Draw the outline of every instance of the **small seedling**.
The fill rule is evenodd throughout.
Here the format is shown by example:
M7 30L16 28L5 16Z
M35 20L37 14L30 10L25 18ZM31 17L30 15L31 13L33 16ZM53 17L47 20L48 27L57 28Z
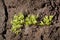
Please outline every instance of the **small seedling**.
M37 22L36 18L37 19L36 15L28 15L28 17L26 17L25 22L26 25L28 26L32 24L35 25Z
M37 24L37 20L38 16L32 14L31 16L31 14L26 17L26 19L24 19L24 17L23 13L20 12L19 15L16 15L14 16L12 22L11 20L12 28L11 27L12 33L13 31L16 35L19 34L21 32L21 28L25 23L26 26L33 25ZM43 24L43 26L46 25L50 25L52 21L53 16L51 15L49 16L45 16L41 22L38 24L42 26Z
M12 33L13 31L16 35L17 34L21 31L22 24L24 23L24 17L23 13L19 13L19 15L15 15L12 21L11 20L12 28L11 27Z
M52 21L53 16L51 14L50 16L46 16L42 19L44 20L40 22L40 25L50 25Z

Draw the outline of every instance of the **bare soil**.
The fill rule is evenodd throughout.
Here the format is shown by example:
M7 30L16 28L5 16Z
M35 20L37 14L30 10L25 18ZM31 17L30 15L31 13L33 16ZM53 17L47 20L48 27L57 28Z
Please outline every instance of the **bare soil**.
M60 40L60 0L0 0L0 40ZM10 23L13 18L14 14L18 14L19 12L23 12L23 13L28 15L29 14L39 14L40 18L37 20L42 20L42 18L46 15L53 15L54 17L51 25L50 26L46 26L40 27L42 26L33 25L28 28L28 30L27 30L24 28L22 28L22 32L16 36L15 34L10 31L12 26L11 27L11 23ZM25 30L26 30L26 31L25 32Z

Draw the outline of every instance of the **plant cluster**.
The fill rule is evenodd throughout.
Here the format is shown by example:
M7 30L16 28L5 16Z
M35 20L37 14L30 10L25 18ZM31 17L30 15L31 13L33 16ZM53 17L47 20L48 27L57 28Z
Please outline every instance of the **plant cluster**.
M49 15L51 16L46 16L42 19L44 20L40 22L40 25L50 25L52 21L53 15Z
M21 31L22 24L24 23L24 15L21 13L19 13L18 17L16 14L14 17L12 21L11 20L12 28L11 27L12 32L13 32L17 34Z
M37 19L36 15L28 15L28 17L26 17L25 22L26 25L28 26L33 24L34 26L37 22L37 20L35 19Z
M38 18L36 15L30 14L24 19L24 17L23 13L19 13L19 15L16 15L14 16L12 22L11 20L12 28L11 27L12 33L13 31L16 35L17 34L21 32L21 26L22 28L25 23L26 26L38 24L40 25L42 26L46 25L50 25L52 21L53 16L52 15L48 16L45 16L41 22L39 23L37 22L37 18Z

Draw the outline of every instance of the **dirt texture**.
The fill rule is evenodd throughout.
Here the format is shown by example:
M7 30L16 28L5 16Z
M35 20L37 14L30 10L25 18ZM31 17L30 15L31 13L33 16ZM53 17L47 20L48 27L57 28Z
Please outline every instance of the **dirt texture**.
M0 40L60 40L60 0L0 0ZM11 23L12 18L13 19L14 14L18 14L19 12L23 12L25 14L37 14L41 17L37 20L42 20L42 18L46 15L53 15L54 17L51 25L50 26L46 26L40 27L42 26L33 25L27 28L27 30L24 28L22 28L22 32L16 36L15 34L11 32L11 26L12 28Z
M3 4L1 0L0 1L0 40L4 40L3 37L4 39L4 35L5 27L5 13Z

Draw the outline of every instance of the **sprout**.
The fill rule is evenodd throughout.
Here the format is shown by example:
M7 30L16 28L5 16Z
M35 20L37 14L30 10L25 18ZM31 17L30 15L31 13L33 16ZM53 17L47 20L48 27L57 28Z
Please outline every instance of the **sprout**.
M31 14L26 17L26 19L24 19L24 16L22 12L20 12L19 15L16 15L14 16L12 22L11 20L12 28L11 27L12 33L13 31L16 35L19 34L21 31L21 27L25 24L27 26L32 25L36 25L37 23L38 14L37 16L32 14L31 16ZM42 26L46 25L50 25L52 21L53 17L53 15L49 15L51 16L45 16L41 22L38 24Z
M50 16L46 16L42 19L44 20L40 22L40 25L50 25L52 21L53 16L51 14Z
M12 33L13 31L16 35L17 34L22 30L18 30L21 29L22 25L24 22L24 17L23 13L19 13L19 15L15 15L12 21L11 20L12 28L11 27Z
M31 24L35 25L37 22L36 18L37 19L36 15L28 15L28 17L26 17L25 22L26 25L31 25Z

